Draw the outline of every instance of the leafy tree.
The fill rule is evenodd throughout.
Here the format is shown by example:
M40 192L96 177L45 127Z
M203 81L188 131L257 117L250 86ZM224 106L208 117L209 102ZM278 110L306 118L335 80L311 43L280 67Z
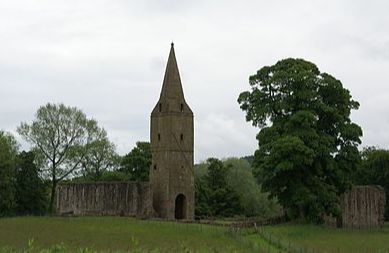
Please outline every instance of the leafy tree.
M128 181L128 175L123 172L119 171L111 171L107 170L101 172L101 176L99 180L99 181L108 182L121 182ZM96 181L92 178L90 177L80 176L78 177L73 177L72 179L68 180L66 180L66 182L77 183L92 183Z
M101 180L103 173L108 169L113 167L116 159L117 155L115 151L115 145L109 141L106 131L103 129L98 129L94 134L93 140L85 145L85 152L80 153L81 155L81 165L83 169L84 176L91 179L93 181L97 181Z
M338 195L346 190L351 184L351 174L356 170L359 159L358 145L362 134L361 128L350 120L350 113L352 109L358 109L359 104L351 98L350 92L342 86L341 82L328 74L320 72L314 64L301 59L284 59L271 66L265 66L249 78L251 91L242 92L238 99L241 109L246 112L246 120L261 128L257 136L259 147L255 154L254 166L256 167L255 174L263 184L263 188L277 198L284 207L288 208L292 217L302 217L320 221L323 214L339 215L338 202Z
M210 203L209 202L210 189L205 179L205 177L201 176L196 176L195 174L195 214L197 217L202 216L207 217L212 216L212 212Z
M124 181L128 181L128 178L126 174L122 172L118 171L105 171L102 173L101 180L102 181L106 181L106 182L110 181L117 182Z
M253 155L247 156L240 158L247 161L250 166L252 166L254 160L254 156Z
M224 164L219 160L215 158L210 158L206 161L208 166L207 173L203 178L196 179L196 192L195 196L196 200L196 214L202 216L222 216L226 217L241 214L242 209L237 195L227 183L227 177L229 168L224 166Z
M127 154L122 159L120 171L124 172L130 176L130 180L135 181L149 181L149 172L151 164L151 150L149 142L137 142L135 147Z
M389 193L389 150L381 149L374 147L367 147L361 152L361 156L362 160L361 165L355 178L355 182L358 184L369 185L381 185L385 190L388 199ZM389 221L389 205L387 200L385 211L385 219Z
M0 130L0 216L10 215L13 211L15 206L15 182L14 178L15 174L16 160L18 148L17 142L13 136Z
M229 158L223 161L224 166L229 168L227 176L227 183L230 188L235 192L239 199L240 206L243 208L241 214L247 216L260 216L266 218L277 216L282 214L280 207L274 199L268 199L269 194L262 191L261 187L256 181L254 175L253 177L252 169L249 163L246 158L239 159L237 158Z
M59 182L80 172L81 164L90 144L97 139L95 133L99 131L96 120L88 119L82 111L74 107L68 107L62 104L52 104L48 104L39 108L35 116L35 120L31 124L23 123L17 129L18 133L27 141L33 145L38 152L45 170L45 175L51 179L51 190L49 207L50 211L53 211L56 187Z
M45 213L47 209L47 198L46 185L39 176L39 170L35 163L35 154L32 152L24 152L24 151L18 155L18 165L16 171L16 213L24 215L41 215Z
M202 161L199 163L194 165L194 170L195 178L197 178L204 177L207 173L208 169L208 165L207 161Z

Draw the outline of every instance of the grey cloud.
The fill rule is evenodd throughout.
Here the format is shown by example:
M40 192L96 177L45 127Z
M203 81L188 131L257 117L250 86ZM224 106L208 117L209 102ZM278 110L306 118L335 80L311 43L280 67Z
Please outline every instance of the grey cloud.
M258 130L246 122L236 100L241 91L249 89L248 77L264 65L270 65L283 58L290 57L301 57L316 63L321 70L332 74L342 81L344 85L361 104L361 109L353 113L353 119L364 128L363 145L378 145L389 148L388 123L386 116L389 112L387 98L389 94L387 71L389 67L388 43L389 35L386 25L389 21L386 11L389 7L387 1L323 1L244 1L182 1L174 0L164 1L150 0L146 1L68 0L51 1L3 0L0 5L0 128L14 132L21 121L31 121L38 107L48 102L60 102L79 107L105 127L121 154L127 153L137 140L149 140L149 117L159 95L170 43L173 39L176 46L176 53L187 101L195 112L195 151L196 161L203 160L210 156L224 157L252 154L257 146L255 136Z

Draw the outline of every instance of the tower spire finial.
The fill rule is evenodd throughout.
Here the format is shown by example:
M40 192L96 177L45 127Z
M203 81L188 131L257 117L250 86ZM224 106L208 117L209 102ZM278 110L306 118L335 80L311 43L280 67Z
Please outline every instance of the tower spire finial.
M163 84L161 92L161 97L165 97L180 99L184 100L184 96L178 68L176 59L175 55L174 44L175 43L171 42L171 46L164 77Z

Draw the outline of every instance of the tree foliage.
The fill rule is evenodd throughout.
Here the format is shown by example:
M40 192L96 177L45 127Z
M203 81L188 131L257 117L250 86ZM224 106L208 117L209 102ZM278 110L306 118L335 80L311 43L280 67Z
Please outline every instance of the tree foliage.
M0 130L0 216L10 215L13 211L15 207L15 172L18 147L17 143L14 137L11 135Z
M110 171L112 170L105 170L101 172L101 177L100 175L99 181L104 182L123 182L128 181L128 175L123 172L116 170ZM77 183L94 183L96 182L94 178L82 176L78 176L80 177L75 177L69 180L66 180L66 182Z
M229 167L224 166L223 162L215 158L209 158L206 163L207 165L207 174L203 177L196 179L196 192L195 196L196 200L196 214L202 216L209 216L213 217L218 216L229 217L241 213L241 207L238 196L228 184L227 182L227 178Z
M195 212L197 216L258 216L266 218L274 216L280 215L281 211L279 205L273 200L268 200L268 194L262 192L260 184L258 185L252 173L252 168L245 158L240 159L236 158L231 158L221 161L214 158L210 158L205 162L195 165L195 182L196 192L195 196L196 200Z
M123 158L121 164L120 170L128 175L130 180L135 181L149 181L149 172L151 164L151 157L152 159L150 143L148 142L137 142L135 147L127 154Z
M314 64L301 59L284 59L271 66L265 66L249 78L251 91L242 92L238 99L241 109L246 112L246 120L261 128L257 136L259 147L255 154L254 164L256 177L262 182L265 190L270 191L271 196L276 196L282 205L288 208L292 217L302 217L314 219L318 221L323 214L339 215L339 211L337 207L338 195L350 187L351 181L350 174L356 170L359 158L358 146L362 132L361 128L350 120L351 110L358 109L359 104L353 100L348 90L343 87L340 81L328 74L320 72Z
M38 109L34 120L31 124L23 123L17 129L18 133L27 141L33 145L35 149L39 154L44 168L45 175L51 179L51 192L49 208L53 212L53 207L56 187L58 183L63 180L79 173L82 168L82 164L85 160L92 144L96 141L100 140L98 134L101 130L98 126L96 121L92 119L88 119L82 111L74 107L68 107L62 104L52 104L48 103Z
M242 209L241 215L248 216L254 216L266 218L282 215L282 211L276 200L269 198L269 194L262 191L261 185L258 184L253 175L251 167L246 157L240 159L236 158L229 158L223 161L224 165L229 168L227 176L227 183L237 195Z
M385 190L388 199L389 193L389 150L382 149L374 147L366 147L361 153L362 162L357 174L356 173L355 182L356 184L367 185L381 185ZM387 200L385 211L385 219L389 221L389 205Z
M15 177L16 179L16 193L15 197L16 205L16 213L19 215L43 215L47 210L47 189L46 185L39 175L40 173L39 169L35 163L35 155L32 151L28 152L23 151L18 155L18 159L16 173Z
M115 146L108 138L106 131L103 129L97 129L93 134L95 135L90 142L85 145L85 152L80 153L82 172L86 178L96 181L102 180L105 171L109 170L110 168L114 168L117 162L117 155L115 150Z
M45 185L39 176L39 172L34 162L34 156L33 152L24 152L19 153L18 148L18 144L15 138L11 135L0 130L0 216L21 215L30 215L43 214L46 209L47 200L46 198L47 194Z

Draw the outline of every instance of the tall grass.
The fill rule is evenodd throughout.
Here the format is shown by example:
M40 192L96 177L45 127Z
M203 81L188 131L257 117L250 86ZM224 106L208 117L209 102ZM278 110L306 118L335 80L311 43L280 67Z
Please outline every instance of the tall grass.
M389 224L381 229L363 229L359 230L339 229L311 225L293 224L285 224L247 229L236 227L215 226L198 224L188 224L163 221L139 220L121 217L81 217L77 218L41 217L0 218L0 252L14 253L19 252L27 253L34 252L56 252L60 253L75 252L85 253L100 252L133 252L137 253L150 252L183 252L187 253L204 252L237 252L241 253L252 252L281 253L285 252L304 253L322 253L326 252L335 253L371 253L375 252L382 253L389 252Z
M335 253L389 253L389 224L388 224L382 228L368 229L339 229L322 226L295 224L284 224L280 225L265 227L258 231L260 236L266 240L269 244L276 245L288 252L305 253L322 253L326 252Z
M240 233L229 233L229 228L197 224L186 224L174 222L139 220L121 217L81 217L77 218L41 217L19 217L13 218L0 219L0 248L13 249L17 251L22 251L26 249L26 243L33 238L35 251L49 250L55 245L54 252L74 252L83 249L100 252L217 252L258 252L256 248L263 252L262 245L256 245L245 239L246 234Z

